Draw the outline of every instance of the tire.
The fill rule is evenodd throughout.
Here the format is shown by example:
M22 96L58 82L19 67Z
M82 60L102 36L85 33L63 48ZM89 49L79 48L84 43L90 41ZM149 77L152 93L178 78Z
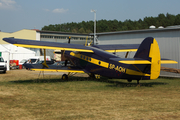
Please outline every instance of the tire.
M90 78L95 79L96 79L95 74L91 73L89 75Z
M128 82L132 82L132 80L130 79L127 80Z
M61 79L64 80L68 80L68 75L67 74L63 74Z

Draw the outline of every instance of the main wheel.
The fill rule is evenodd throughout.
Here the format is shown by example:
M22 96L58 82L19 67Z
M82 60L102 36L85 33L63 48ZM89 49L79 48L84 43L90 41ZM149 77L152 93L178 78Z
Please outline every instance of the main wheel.
M96 78L95 75L96 74L90 73L89 76L90 78L95 79Z
M132 82L132 80L130 79L127 80L128 82Z
M68 75L67 74L63 74L61 79L64 80L68 80Z

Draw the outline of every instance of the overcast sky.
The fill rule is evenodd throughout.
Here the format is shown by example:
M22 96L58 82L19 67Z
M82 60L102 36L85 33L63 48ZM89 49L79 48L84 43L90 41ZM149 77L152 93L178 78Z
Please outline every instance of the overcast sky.
M96 11L97 20L105 19L108 20L113 20L115 19L122 22L127 19L134 20L132 21L142 19L147 16L148 17L152 16L153 17L157 17L161 13L167 13L175 15L180 14L180 0L0 0L0 30L3 32L14 32L23 29L40 29L46 25L53 24L57 24L71 22L78 22L94 20L94 13L90 13L91 9L97 10Z

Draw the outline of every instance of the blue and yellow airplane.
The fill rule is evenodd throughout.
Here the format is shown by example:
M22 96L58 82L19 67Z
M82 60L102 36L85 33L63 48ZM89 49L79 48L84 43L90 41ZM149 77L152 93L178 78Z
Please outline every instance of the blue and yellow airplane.
M25 66L32 70L39 71L45 71L68 72L72 72L87 73L92 76L96 75L104 76L110 78L126 79L129 83L133 80L137 80L138 85L140 80L144 80L157 79L160 73L161 64L174 64L178 62L171 60L165 59L161 59L159 47L157 41L152 37L146 37L140 45L135 44L125 45L100 45L86 46L74 44L63 43L51 42L39 41L19 39L9 38L4 38L3 40L16 46L31 48L36 48L47 49L53 49L60 50L64 51L63 54L65 58L73 64L73 66L63 67L52 67L47 65L45 61L42 65L38 66L32 64ZM136 51L136 52L133 58L121 58L109 52L124 52L126 51ZM62 78L67 79L68 77L67 75L63 75Z

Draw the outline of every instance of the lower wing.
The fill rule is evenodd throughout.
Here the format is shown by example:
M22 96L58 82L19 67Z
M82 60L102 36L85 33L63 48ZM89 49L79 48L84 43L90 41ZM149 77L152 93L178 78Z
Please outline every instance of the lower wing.
M69 66L67 67L68 66L64 66L58 65L60 66L56 65L48 65L48 68L42 64L23 64L23 66L27 69L35 71L44 71L59 72L71 72L82 73L86 73L81 69L73 66Z

